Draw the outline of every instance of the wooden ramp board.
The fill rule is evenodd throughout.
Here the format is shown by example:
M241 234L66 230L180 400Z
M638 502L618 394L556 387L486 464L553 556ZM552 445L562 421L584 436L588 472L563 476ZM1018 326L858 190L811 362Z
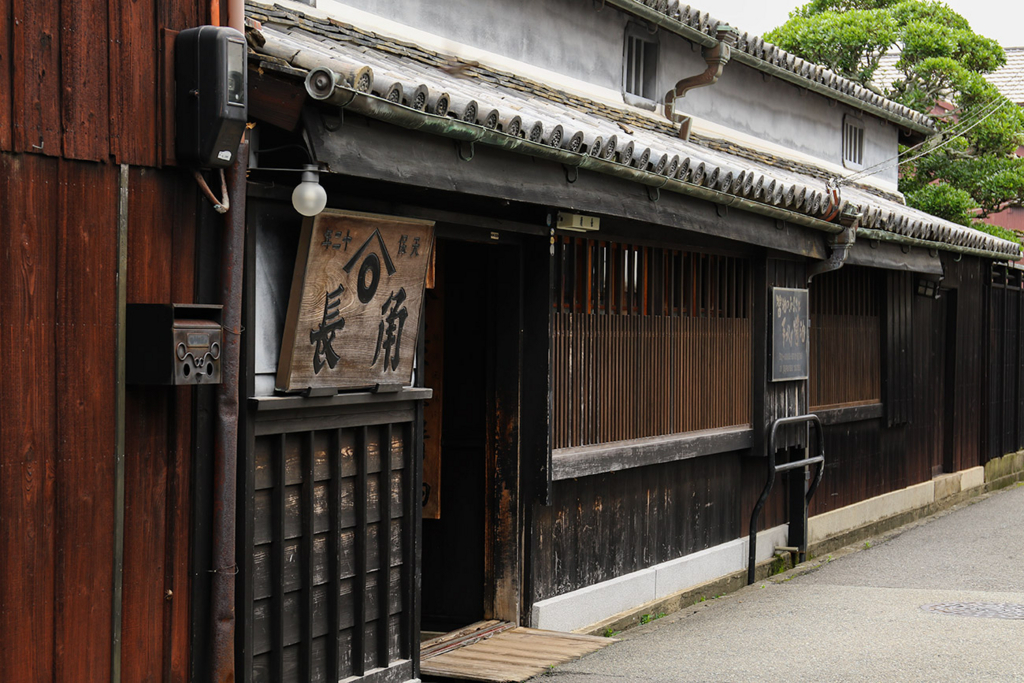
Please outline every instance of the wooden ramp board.
M553 666L574 660L611 644L616 639L518 627L508 622L484 621L465 628L424 642L421 647L421 674L446 678L493 683L517 683L547 671Z

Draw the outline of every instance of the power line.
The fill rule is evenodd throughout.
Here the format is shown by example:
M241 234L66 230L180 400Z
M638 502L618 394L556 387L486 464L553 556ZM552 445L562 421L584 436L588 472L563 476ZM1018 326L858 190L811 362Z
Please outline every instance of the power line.
M934 144L918 154L904 159L904 156L911 154L932 142L933 138L929 138L919 144L905 150L899 154L860 171L844 177L835 179L836 185L847 184L878 173L903 163L908 163L940 149L944 147L954 140L962 136L999 111L1007 104L1012 102L997 92L989 101L971 115L960 120L947 130L941 133L942 136L949 136L940 143ZM1014 82L1020 82L1024 78L1024 74L1019 74Z
M993 102L975 113L972 117L964 119L948 130L941 133L945 139L937 144L933 144L917 154L908 158L903 157L929 145L934 139L930 138L919 144L905 150L899 154L853 174L838 179L838 185L847 184L878 173L903 163L908 163L939 150L955 140L961 137L999 111L1011 101L1005 98L1000 102L996 97ZM985 107L991 107L991 110L983 114Z

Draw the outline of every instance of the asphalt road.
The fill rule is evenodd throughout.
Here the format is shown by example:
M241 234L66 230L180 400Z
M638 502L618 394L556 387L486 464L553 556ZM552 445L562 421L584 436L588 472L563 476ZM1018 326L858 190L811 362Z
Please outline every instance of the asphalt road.
M818 569L804 574L800 568L729 595L659 619L620 635L621 642L532 680L542 683L654 682L721 681L1024 681L1024 486L1019 485L916 524L828 561L823 557ZM994 612L1016 614L1016 619L935 613L921 608L935 603L1003 604Z

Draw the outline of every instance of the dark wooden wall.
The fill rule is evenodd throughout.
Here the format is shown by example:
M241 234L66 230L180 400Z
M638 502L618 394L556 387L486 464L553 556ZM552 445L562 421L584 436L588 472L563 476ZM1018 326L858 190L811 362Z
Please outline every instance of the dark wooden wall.
M553 505L536 507L532 537L532 597L534 601L564 593L639 570L739 538L747 534L750 514L765 482L764 459L750 457L742 453L729 453L553 482ZM772 493L758 524L762 530L785 522L784 487L781 482Z
M1024 288L1022 271L996 266L987 276L992 283L988 293L989 330L988 359L987 369L991 378L987 393L987 413L985 460L992 459L1024 447L1024 364Z
M987 290L987 264L965 256L958 262L949 257L939 299L916 295L916 276L865 271L820 276L810 286L826 286L843 319L861 331L861 343L874 343L877 349L852 359L858 371L877 375L868 382L835 385L841 392L852 391L848 416L824 427L826 466L822 483L810 506L812 516L925 481L941 470L954 471L980 465L983 391L987 384L985 368L985 302L989 296L1001 310L1020 305L1020 278L1009 290ZM764 459L731 453L643 467L553 483L553 505L534 508L531 599L539 600L619 576L743 536L748 532L750 513L765 481ZM806 405L806 391L796 382L773 384L763 379L761 386L765 394L760 407L755 393L755 414L764 413L766 425L773 415L796 414ZM801 287L803 264L770 259L754 266L754 285ZM1009 333L1000 318L992 326L993 333L1008 340L1005 354L994 340L993 373L1016 366L1021 337ZM886 376L883 367L890 369L891 397L901 402L900 421L890 427L881 411L866 410ZM786 522L785 480L778 481L758 524L761 530ZM1020 373L990 390L990 401L1019 390ZM1004 401L990 411L1000 416L999 435L1008 429L1002 419L1020 420L1017 402L1011 412ZM847 296L832 286L841 280L859 290ZM812 313L823 314L823 300L812 295ZM767 369L757 366L755 350L754 382ZM831 371L820 357L817 372ZM889 318L866 326L865 318Z
M0 630L6 642L0 653L0 681L109 680L112 668L115 486L115 336L118 215L121 164L128 164L128 302L192 302L196 194L193 181L178 169L155 170L164 160L167 119L163 94L162 30L184 28L206 22L206 3L195 0L143 0L126 4L109 0L64 0L52 3L0 0L0 225L0 364L7 369L0 376ZM190 395L187 391L132 389L127 391L122 681L187 681Z

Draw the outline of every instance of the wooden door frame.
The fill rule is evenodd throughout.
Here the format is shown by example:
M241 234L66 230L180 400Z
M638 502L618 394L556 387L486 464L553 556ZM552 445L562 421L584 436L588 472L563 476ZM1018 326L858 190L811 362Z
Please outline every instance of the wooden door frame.
M485 513L485 592L484 617L519 624L521 618L522 562L522 520L520 500L520 429L522 350L522 244L513 244L502 254L496 251L488 256L491 266L486 285L492 312L487 332L488 352L487 405L487 451Z
M956 289L942 289L942 294L945 299L945 321L944 366L943 370L945 374L943 404L942 466L944 473L948 474L956 471L956 399L957 359L957 326L958 298Z

